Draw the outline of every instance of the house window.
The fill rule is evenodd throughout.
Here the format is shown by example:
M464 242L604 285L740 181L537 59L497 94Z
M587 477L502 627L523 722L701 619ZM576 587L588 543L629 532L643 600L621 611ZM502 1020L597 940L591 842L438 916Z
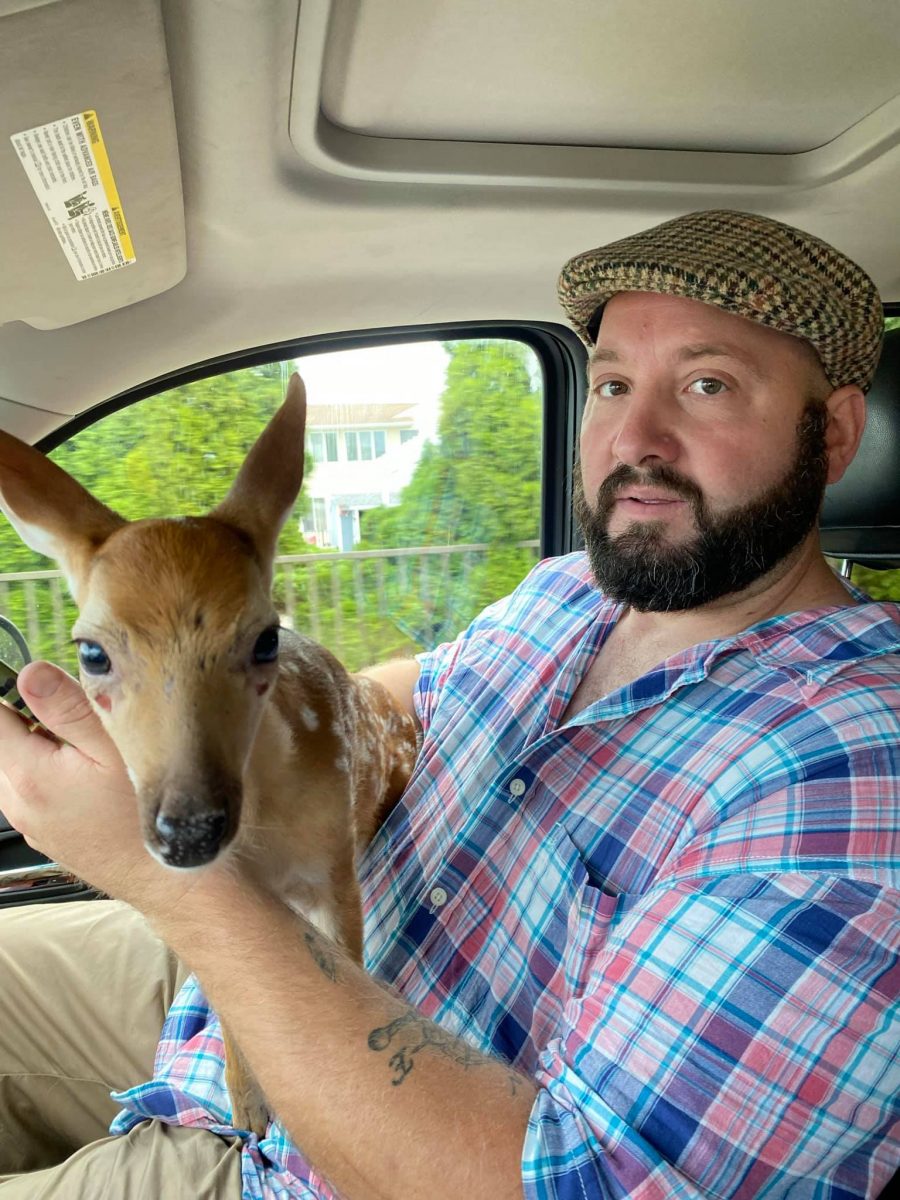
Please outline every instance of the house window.
M348 461L368 461L383 456L386 452L386 432L382 430L363 430L359 431L346 431L345 440L346 453Z
M311 430L308 435L308 443L309 449L315 462L334 462L338 461L337 444L337 432L331 431Z

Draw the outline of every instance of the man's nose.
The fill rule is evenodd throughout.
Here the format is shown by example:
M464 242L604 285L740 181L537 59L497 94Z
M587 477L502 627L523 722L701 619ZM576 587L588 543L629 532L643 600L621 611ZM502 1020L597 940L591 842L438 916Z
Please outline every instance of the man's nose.
M612 447L616 459L625 465L637 466L649 459L673 462L677 454L677 440L673 415L663 398L649 391L644 393L631 392L621 407Z

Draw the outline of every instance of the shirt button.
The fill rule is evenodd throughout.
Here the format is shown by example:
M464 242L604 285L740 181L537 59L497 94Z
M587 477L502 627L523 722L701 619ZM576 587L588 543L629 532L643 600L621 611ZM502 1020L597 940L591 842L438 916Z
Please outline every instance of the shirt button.
M514 778L509 785L509 790L512 795L516 797L522 796L526 790L526 784L521 778Z
M448 896L446 890L441 887L436 887L430 891L430 900L433 908L437 908L441 907L447 902Z

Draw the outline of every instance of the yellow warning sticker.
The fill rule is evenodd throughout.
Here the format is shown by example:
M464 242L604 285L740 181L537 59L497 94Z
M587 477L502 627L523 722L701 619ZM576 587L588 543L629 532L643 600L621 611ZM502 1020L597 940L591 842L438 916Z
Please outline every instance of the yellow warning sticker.
M96 112L87 111L11 135L13 146L77 279L85 280L128 266L137 260Z

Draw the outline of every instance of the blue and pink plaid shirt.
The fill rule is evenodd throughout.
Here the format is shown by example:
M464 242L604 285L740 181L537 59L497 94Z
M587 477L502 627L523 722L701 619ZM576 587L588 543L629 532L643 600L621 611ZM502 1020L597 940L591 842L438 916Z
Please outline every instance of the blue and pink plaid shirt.
M584 556L574 555L540 564L511 596L491 607L455 642L424 656L416 698L425 738L413 781L362 861L369 969L429 1016L479 1049L515 1064L540 1085L523 1150L522 1179L527 1200L758 1198L837 1200L877 1196L900 1161L898 826L900 822L900 607L872 602L769 619L734 637L691 647L560 725L561 715L620 610L592 589ZM114 1133L150 1117L231 1134L220 1027L192 979L175 1001L161 1038L154 1080L123 1094ZM276 1121L264 1139L243 1142L243 1196L248 1200L333 1196Z

